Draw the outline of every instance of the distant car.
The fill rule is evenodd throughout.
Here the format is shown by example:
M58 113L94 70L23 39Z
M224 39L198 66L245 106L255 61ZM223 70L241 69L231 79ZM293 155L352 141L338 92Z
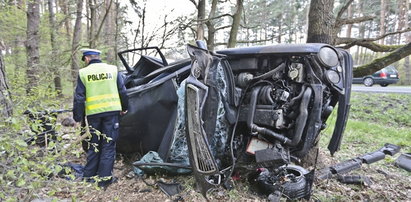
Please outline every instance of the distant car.
M388 86L390 84L394 84L398 82L399 80L399 76L398 72L395 67L391 66L387 66L371 75L369 75L359 78L353 78L353 84L363 84L368 87L370 87L374 85L374 84L378 84L384 87Z

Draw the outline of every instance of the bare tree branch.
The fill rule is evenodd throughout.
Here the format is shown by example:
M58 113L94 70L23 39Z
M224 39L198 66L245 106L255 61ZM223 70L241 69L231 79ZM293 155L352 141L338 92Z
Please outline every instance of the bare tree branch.
M373 42L365 41L355 41L353 42L348 44L344 46L338 47L340 48L347 49L355 45L367 48L373 51L374 52L390 52L395 50L405 45L384 45Z
M254 40L244 41L245 40L241 41L237 41L237 43L243 43L241 44L248 43L258 43L263 42L270 41L274 39L274 37L272 37L270 38L258 40ZM219 42L214 44L217 46L218 45L227 45L227 43L225 42Z
M97 32L91 40L97 40L101 32L101 30L105 21L110 10L112 5L112 0L110 0L110 2L108 8L106 8L106 11L100 24L98 28Z
M345 5L341 8L336 17L336 24L340 21L343 14L348 8L351 4L353 1L354 0L348 0Z
M368 45L371 43L369 42L377 41L384 38L388 36L411 31L411 27L406 29L393 32L390 32L380 36L373 38L357 39L359 38L346 38L340 37L336 39L336 45L342 44L346 44L347 45L341 47L345 49L346 49L351 47L355 45L361 45L368 48L367 46L375 48L375 50L381 50L376 52L386 52L391 51L397 48L391 49L387 48L391 46L384 46L386 48L377 48L376 49L377 45L382 46L382 45L377 44L373 45Z
M215 31L222 30L222 29L231 28L231 25L226 25L228 26L224 26L216 28L215 27Z
M195 5L196 8L198 8L198 5L195 0L188 0L191 2Z
M405 45L386 55L380 58L374 59L371 63L358 67L353 70L354 76L359 77L357 76L362 76L371 74L381 68L389 65L406 57L411 54L411 43L409 43Z
M352 24L359 23L361 22L373 20L376 17L374 16L361 16L363 17L351 18L343 18L337 21L336 20L335 26L338 27L343 26L341 25Z

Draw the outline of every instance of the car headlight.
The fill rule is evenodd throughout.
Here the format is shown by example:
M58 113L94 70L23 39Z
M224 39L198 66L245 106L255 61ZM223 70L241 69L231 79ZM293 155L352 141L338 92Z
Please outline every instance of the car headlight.
M332 70L327 70L326 72L326 76L328 80L332 83L336 84L340 82L340 76L336 71Z
M323 66L330 67L336 66L338 63L338 56L335 50L329 47L325 47L321 48L318 54L318 59L319 61Z

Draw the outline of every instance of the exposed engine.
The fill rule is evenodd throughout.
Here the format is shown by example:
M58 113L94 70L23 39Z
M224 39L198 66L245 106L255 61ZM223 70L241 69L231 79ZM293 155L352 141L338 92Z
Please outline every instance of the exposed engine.
M247 144L246 152L255 156L256 162L262 164L266 164L270 161L272 165L279 166L290 162L291 156L295 159L303 157L311 149L318 139L319 131L325 128L325 122L333 109L338 99L338 92L332 87L332 83L325 79L324 73L328 70L317 62L309 61L306 56L292 56L283 58L273 57L261 58L256 62L257 66L247 70L243 69L233 73L236 75L236 86L243 96L240 101L239 114L239 128L246 128L248 131L241 131ZM236 71L235 66L232 71ZM265 149L265 152L260 151ZM242 58L243 61L247 59Z

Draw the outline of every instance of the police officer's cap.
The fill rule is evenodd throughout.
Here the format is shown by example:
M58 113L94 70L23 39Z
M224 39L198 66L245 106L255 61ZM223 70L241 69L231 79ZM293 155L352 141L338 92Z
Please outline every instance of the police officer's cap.
M81 51L83 55L82 57L82 61L86 60L85 59L85 56L90 55L100 55L101 53L101 51L96 49L82 49L79 51Z

